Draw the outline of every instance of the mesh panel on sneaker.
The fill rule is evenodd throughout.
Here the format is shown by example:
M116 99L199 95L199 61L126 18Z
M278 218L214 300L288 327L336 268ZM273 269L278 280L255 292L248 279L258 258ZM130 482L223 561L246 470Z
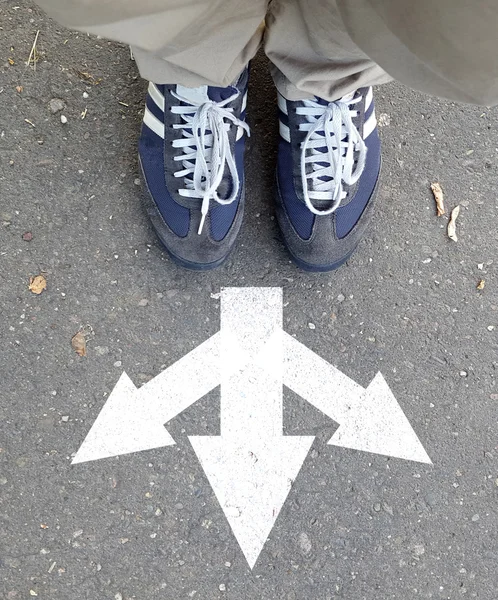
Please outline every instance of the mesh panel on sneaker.
M380 166L380 139L376 130L365 141L367 148L367 155L365 169L360 179L354 196L350 202L345 205L338 208L336 212L336 235L341 239L346 237L352 230L358 222L372 196L372 192L376 185L379 176Z
M142 167L148 188L158 207L164 220L173 232L180 237L186 237L189 231L190 225L190 213L189 209L177 204L170 195L167 189L164 176L164 159L163 140L147 127L143 125L139 146Z

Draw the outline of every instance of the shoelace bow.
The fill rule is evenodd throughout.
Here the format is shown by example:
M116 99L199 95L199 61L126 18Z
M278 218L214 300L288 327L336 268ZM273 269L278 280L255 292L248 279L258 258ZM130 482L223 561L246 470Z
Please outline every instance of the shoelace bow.
M202 199L201 210L201 219L198 234L201 234L210 206L210 201L214 200L222 205L229 205L237 199L240 188L240 181L235 159L230 147L229 132L232 125L242 129L250 136L249 126L233 114L233 108L226 107L240 95L239 91L221 102L209 101L196 103L171 90L171 94L186 106L172 106L172 112L180 114L185 122L172 125L176 129L182 129L182 138L173 141L174 147L183 149L183 154L174 157L174 161L182 161L184 169L174 173L174 177L184 177L186 188L178 190L181 196ZM226 200L218 195L218 189L223 179L227 167L232 179L231 194Z
M297 108L297 114L306 116L308 123L300 124L300 130L309 132L301 146L301 175L303 186L303 194L306 205L311 212L317 215L329 215L337 209L346 195L343 184L352 185L358 181L365 167L367 148L358 130L351 119L359 114L349 107L361 101L363 97L359 96L353 99L341 99L325 106L313 100L303 100L304 106ZM316 208L311 200L332 201L332 205L325 209ZM355 151L357 155L355 165ZM311 171L307 168L311 164Z

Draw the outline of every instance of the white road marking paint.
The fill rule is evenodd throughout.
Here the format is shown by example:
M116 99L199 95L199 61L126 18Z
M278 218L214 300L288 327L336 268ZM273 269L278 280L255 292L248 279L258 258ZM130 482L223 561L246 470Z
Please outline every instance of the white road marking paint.
M283 388L284 384L340 425L328 444L432 464L430 459L381 374L365 389L284 331L282 327L283 302L281 288L224 288L221 293L221 331L216 334L138 390L124 372L72 462L77 463L176 444L164 425L221 383L221 436L189 436L190 441L249 564L253 568L314 440L312 436L282 436Z
M222 370L221 393L221 437L188 437L193 447L249 564L253 568L308 453L315 438L307 436L283 437L283 409L282 380L275 377L275 373L282 373L283 348L276 348L265 368L256 360L251 360L243 371L229 373ZM256 359L274 333L282 330L282 290L273 288L259 289L231 289L222 291L221 320L221 363L229 359L230 337L234 335L240 346L251 358Z
M163 425L171 420L220 384L221 374L219 332L192 351L138 390L124 372L73 460L73 464L176 444ZM243 367L247 359L237 346L234 340L227 336L225 342L229 349L229 356L223 366L223 371L227 373Z
M328 444L424 463L433 464L381 373L377 374L366 390L291 336L282 331L285 359L284 384L340 425Z

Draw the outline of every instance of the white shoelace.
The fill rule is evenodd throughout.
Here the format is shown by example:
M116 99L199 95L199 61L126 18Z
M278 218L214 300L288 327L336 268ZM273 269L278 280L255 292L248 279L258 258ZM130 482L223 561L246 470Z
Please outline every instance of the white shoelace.
M184 168L174 173L174 177L184 177L186 188L178 190L181 196L202 199L200 224L198 234L201 234L210 206L210 201L214 200L222 205L229 205L237 199L240 188L240 181L234 156L230 147L229 132L232 125L242 129L250 136L249 126L233 114L233 108L227 108L228 104L235 100L241 93L237 92L222 102L207 101L196 103L171 90L172 95L187 106L171 106L172 112L181 116L185 123L172 125L176 129L182 129L182 138L173 141L173 147L182 149L183 154L174 157L174 161L181 161ZM223 178L227 166L232 179L231 194L227 199L220 198L217 191Z
M362 97L353 98L347 97L324 106L313 100L303 100L304 106L296 109L297 114L305 116L309 122L300 125L300 130L309 132L301 146L301 172L304 200L309 210L316 215L329 215L337 209L347 194L344 190L343 184L352 185L357 182L364 170L365 166L367 148L358 130L351 119L359 114L349 107L361 101ZM325 201L332 201L332 207L325 209L318 209L313 205L312 200ZM359 153L355 165L355 152ZM311 171L307 168L311 164Z

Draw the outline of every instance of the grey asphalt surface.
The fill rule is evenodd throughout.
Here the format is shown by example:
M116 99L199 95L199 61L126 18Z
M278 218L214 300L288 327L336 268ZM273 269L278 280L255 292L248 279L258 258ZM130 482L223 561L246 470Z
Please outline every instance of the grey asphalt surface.
M126 47L62 29L25 1L1 3L0 7L0 599L97 600L214 599L343 600L498 598L498 527L498 337L498 111L440 101L392 84L376 90L384 149L383 185L373 228L349 263L334 274L306 275L291 264L280 241L272 206L276 144L275 95L263 57L253 63L250 116L253 134L247 152L247 214L236 252L222 269L205 275L185 272L172 265L158 243L139 202L136 147L145 89ZM284 288L286 330L364 387L381 370L434 464L430 466L325 445L336 425L288 391L285 396L285 431L318 436L253 572L249 569L186 436L219 433L219 391L210 394L167 426L178 446L72 466L70 462L124 369L138 387L219 330L220 307L216 295L223 286L274 286ZM461 205L457 244L446 237L447 215L437 218L429 183L442 184L448 209ZM90 332L87 357L77 356L70 339L82 326ZM47 289L38 297L28 290L30 276L46 274ZM39 59L35 70L25 65L37 30ZM65 101L62 112L51 114L48 102L56 97Z

